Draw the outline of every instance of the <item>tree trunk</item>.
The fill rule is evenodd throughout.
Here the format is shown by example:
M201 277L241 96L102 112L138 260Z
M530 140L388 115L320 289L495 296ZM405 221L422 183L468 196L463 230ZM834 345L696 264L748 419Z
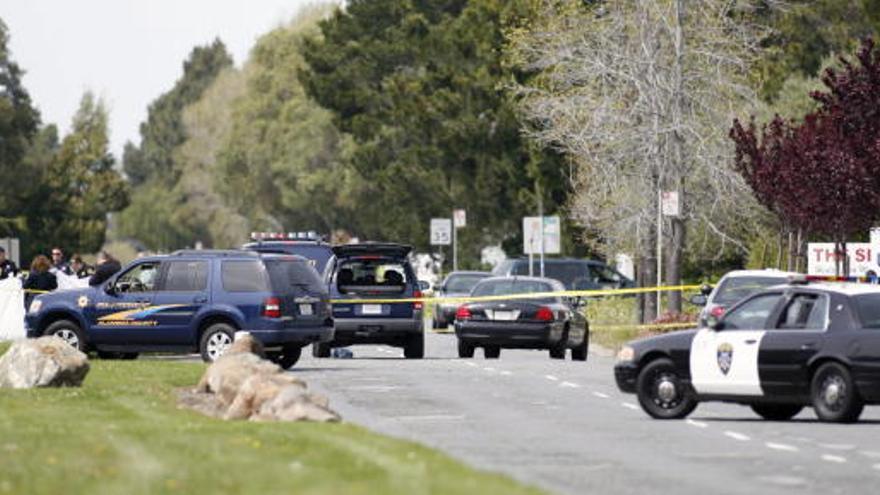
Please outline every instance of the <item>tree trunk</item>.
M666 285L675 286L681 285L681 270L683 250L685 244L686 228L684 221L679 217L674 217L671 222L672 232L669 249L666 276ZM682 295L680 291L672 291L667 293L668 300L667 307L668 311L672 313L680 313L682 310Z
M774 267L780 270L782 266L783 246L783 233L780 233L777 237L777 258Z
M648 255L642 257L640 264L640 287L651 288L656 287L656 256ZM651 321L657 316L657 301L656 292L646 292L642 294L640 309L639 321L643 324Z
M786 270L790 272L794 271L795 256L793 250L794 252L794 233L789 229L788 236L788 240Z

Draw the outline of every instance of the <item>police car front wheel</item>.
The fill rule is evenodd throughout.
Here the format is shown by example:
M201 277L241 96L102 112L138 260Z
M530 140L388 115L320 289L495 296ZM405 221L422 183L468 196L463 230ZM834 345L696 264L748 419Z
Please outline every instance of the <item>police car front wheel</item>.
M647 414L656 419L682 419L689 415L698 405L690 386L682 381L674 364L670 359L660 358L649 363L643 367L638 376L636 386L637 397L642 408Z
M825 422L847 423L857 421L864 407L863 402L847 367L837 362L828 362L819 367L813 377L811 384L811 396L814 409L819 420Z
M59 320L48 326L44 332L45 336L54 336L59 338L78 350L85 352L86 343L83 332L77 324L68 320Z

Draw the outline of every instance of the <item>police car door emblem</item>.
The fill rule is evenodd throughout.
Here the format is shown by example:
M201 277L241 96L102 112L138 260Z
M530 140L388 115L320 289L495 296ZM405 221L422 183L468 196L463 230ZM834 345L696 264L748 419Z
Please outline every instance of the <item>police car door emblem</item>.
M89 302L89 300L87 296L84 295L79 297L77 303L80 308L84 308L88 306Z
M728 343L723 343L718 347L717 352L717 359L718 365L723 374L727 375L731 367L732 362L733 350L733 346Z

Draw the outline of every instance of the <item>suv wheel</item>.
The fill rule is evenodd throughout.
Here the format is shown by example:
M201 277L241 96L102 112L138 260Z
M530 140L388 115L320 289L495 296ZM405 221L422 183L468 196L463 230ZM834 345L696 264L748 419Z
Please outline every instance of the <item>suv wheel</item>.
M85 352L86 346L86 341L83 332L77 324L69 320L60 320L53 323L47 327L43 334L47 336L55 336L60 338L73 347L81 352Z
M223 355L233 343L235 328L228 324L224 323L217 323L208 327L204 332L200 341L200 354L205 362L213 362Z
M404 357L407 359L422 359L424 356L424 334L422 332L408 337L404 347Z
M267 352L266 355L269 360L278 365L284 370L288 370L296 364L300 358L302 353L302 348L298 346L289 346L284 348L279 352Z
M472 344L462 340L458 340L458 354L459 358L473 358L475 351L475 346Z
M321 343L314 343L312 346L312 354L314 358L327 358L331 357L331 347L329 344Z

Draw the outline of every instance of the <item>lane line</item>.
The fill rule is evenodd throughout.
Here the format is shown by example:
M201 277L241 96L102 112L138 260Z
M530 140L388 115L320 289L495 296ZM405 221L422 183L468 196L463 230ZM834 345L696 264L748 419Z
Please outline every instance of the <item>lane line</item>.
M625 402L624 401L621 405L626 408L633 410L637 410L640 408L634 404Z
M875 464L871 467L876 470L880 470L880 463L876 464Z
M559 379L559 378L553 375L545 375L545 378L552 381L558 381Z
M735 440L740 441L749 441L750 437L741 433L736 432L727 430L729 431L724 431L724 435Z
M494 372L496 371L495 368L491 367L484 367L483 369L488 372Z
M502 375L507 376L512 375L512 372L505 370L503 370L499 373Z
M769 442L766 442L765 445L768 448L775 450L785 451L792 452L798 452L799 450L797 447L785 444Z
M573 388L580 388L580 385L576 383L565 381L564 381L558 386L562 387Z
M847 444L829 444L819 443L818 445L819 447L831 450L853 450L857 447L855 445Z
M847 459L843 457L835 455L825 454L821 457L824 461L828 462L841 464L839 463L846 463Z
M700 428L707 428L708 424L707 423L691 419L687 419L686 422L687 424Z
M601 392L595 391L593 391L592 394L598 398L607 399L611 397L607 394Z
M476 367L478 366L474 363L469 361L466 361L465 364L471 367Z

